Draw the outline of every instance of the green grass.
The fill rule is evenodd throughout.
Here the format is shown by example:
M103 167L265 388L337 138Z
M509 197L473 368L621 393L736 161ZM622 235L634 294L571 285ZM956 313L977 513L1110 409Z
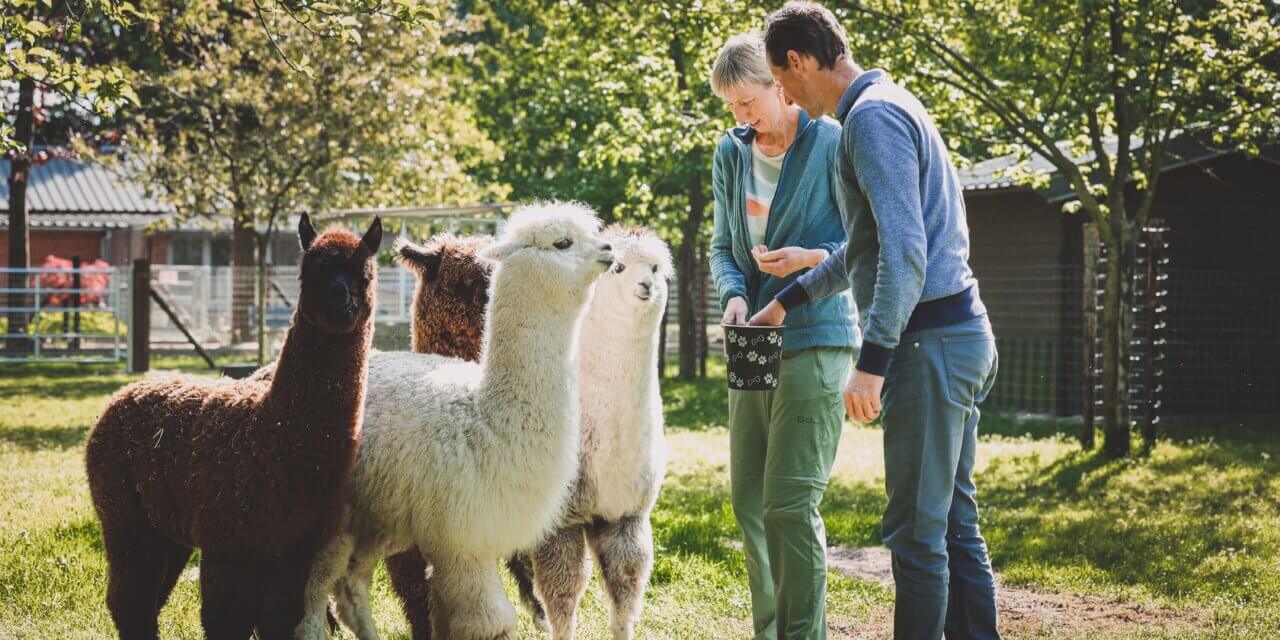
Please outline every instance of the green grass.
M1272 420L1215 418L1174 423L1149 457L1115 462L1082 452L1069 438L1076 426L1064 421L1022 421L985 416L978 471L983 527L996 565L1008 584L1120 598L1210 612L1203 630L1142 631L1141 638L1275 638L1280 625L1280 443ZM83 438L111 392L134 377L107 366L45 364L0 367L0 582L0 638L95 638L113 635L103 601L104 565L98 528L83 479ZM741 638L749 635L749 596L728 493L723 367L713 361L708 381L666 383L665 390L671 463L667 481L654 517L657 560L639 638ZM875 546L884 499L880 433L876 428L847 427L823 510L832 544ZM892 594L881 585L831 576L829 612L834 637L851 637L841 630L889 620ZM161 617L163 637L199 638L199 595L195 581L182 580ZM375 584L375 612L384 638L405 638L408 631L381 570ZM607 638L607 620L598 585L593 583L580 614L580 638ZM1008 638L1061 638L1050 628ZM194 358L159 362L156 366L199 366ZM541 637L522 614L521 637Z

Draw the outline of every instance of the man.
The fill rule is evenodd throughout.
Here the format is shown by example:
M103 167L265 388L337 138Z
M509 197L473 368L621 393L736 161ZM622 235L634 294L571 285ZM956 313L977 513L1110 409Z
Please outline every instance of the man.
M979 532L973 473L979 404L995 379L995 341L968 262L969 244L962 191L945 143L921 103L881 70L864 71L850 60L844 29L829 10L810 2L791 2L769 17L764 36L771 70L789 97L811 114L835 112L844 126L836 152L836 192L848 236L847 244L783 291L751 320L757 324L781 324L787 310L851 286L861 314L864 344L843 398L849 415L860 422L883 421L888 506L882 524L883 539L892 552L896 589L895 640L958 640L997 639L995 588L985 543Z

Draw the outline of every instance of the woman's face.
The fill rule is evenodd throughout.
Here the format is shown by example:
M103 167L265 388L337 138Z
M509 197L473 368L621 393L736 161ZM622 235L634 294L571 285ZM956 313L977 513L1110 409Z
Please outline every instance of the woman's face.
M775 83L763 84L750 83L743 85L731 87L725 90L723 97L731 110L738 124L750 125L757 133L769 133L776 124L780 122L785 105L782 95L781 87Z

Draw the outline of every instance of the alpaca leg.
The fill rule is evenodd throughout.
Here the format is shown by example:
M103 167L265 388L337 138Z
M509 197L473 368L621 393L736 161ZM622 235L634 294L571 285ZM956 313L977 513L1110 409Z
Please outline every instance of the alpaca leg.
M313 559L304 592L304 616L293 634L299 640L324 640L328 635L330 629L328 607L330 594L334 592L337 582L346 570L354 548L354 539L349 534L339 534Z
M378 640L378 635L373 621L369 593L373 572L379 559L383 556L381 545L358 545L350 559L346 571L338 580L333 592L336 600L339 618L344 625L353 632L359 640Z
M185 568L193 550L177 543L168 542L168 548L164 549L162 578L157 590L156 607L157 612L163 607Z
M550 631L550 625L547 619L547 615L535 592L533 572L533 559L527 552L519 552L507 560L507 566L517 584L518 589L522 602L532 617L536 625L545 631Z
M570 640L574 637L577 606L586 588L590 573L589 561L586 554L583 526L572 526L557 531L533 552L534 579L537 593L546 611L554 640Z
M653 564L652 534L648 516L628 516L616 522L599 524L588 529L587 534L599 564L604 584L609 595L611 632L615 640L631 640L634 625L641 614L644 592Z
M238 562L222 558L206 552L202 558L200 571L202 603L201 618L207 640L245 640L251 632L259 613L259 595L263 576Z
M393 589L401 601L402 608L410 625L412 640L431 640L430 591L429 567L419 551L415 548L386 557L385 563Z
M107 592L107 604L121 640L153 639L158 637L158 620L161 586L166 578L166 547L172 545L147 525L127 528L131 531L122 532L104 523L104 545L109 568Z
M296 628L301 626L304 619L308 578L314 555L308 554L290 554L271 564L263 585L258 628L260 640L292 640Z
M498 571L496 558L484 558L449 556L432 558L433 571L432 586L434 631L438 637L450 640L514 640L516 636L516 613L506 596Z

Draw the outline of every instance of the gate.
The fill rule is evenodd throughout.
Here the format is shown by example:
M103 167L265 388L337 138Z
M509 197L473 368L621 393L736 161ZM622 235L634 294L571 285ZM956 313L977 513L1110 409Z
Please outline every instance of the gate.
M0 362L68 361L73 362L116 362L124 360L127 352L128 268L96 267L80 267L77 260L68 267L42 267L23 269L0 268L0 338L4 339L0 353Z

